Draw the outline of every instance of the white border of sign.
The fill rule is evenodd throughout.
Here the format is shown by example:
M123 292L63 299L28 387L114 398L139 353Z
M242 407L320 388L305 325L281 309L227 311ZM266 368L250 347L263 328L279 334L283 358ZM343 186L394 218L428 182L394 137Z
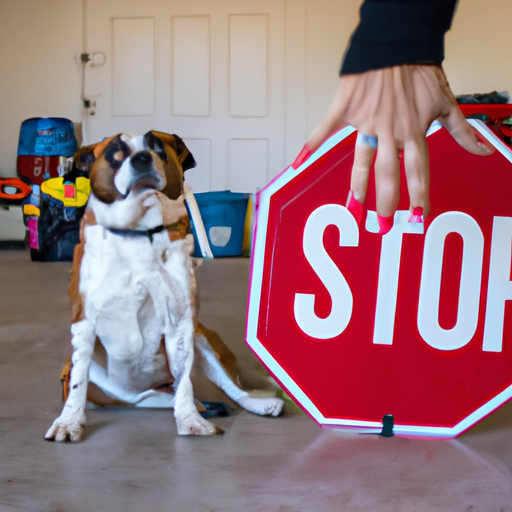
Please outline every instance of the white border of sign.
M326 418L306 394L290 377L257 338L258 322L261 298L265 249L270 201L273 194L286 185L332 148L355 131L353 127L346 127L333 135L296 170L290 166L258 193L252 252L252 266L249 287L246 338L248 344L270 371L288 390L294 398L314 420L324 427L350 427L366 432L379 432L383 425L378 422ZM393 430L395 434L404 435L454 438L459 435L490 414L500 406L512 398L512 385L511 385L453 427L412 426L395 424ZM482 122L475 120L467 120L472 126L512 163L512 151ZM440 123L434 122L426 136L431 135L441 128Z

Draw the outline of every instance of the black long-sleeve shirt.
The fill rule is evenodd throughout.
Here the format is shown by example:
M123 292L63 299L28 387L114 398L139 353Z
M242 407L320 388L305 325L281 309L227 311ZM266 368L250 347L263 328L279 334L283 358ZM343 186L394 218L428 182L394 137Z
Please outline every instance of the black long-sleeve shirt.
M450 27L457 0L365 0L360 9L360 22L352 36L342 64L341 74L362 73L370 70L406 64L431 64L440 65L444 59L444 36Z

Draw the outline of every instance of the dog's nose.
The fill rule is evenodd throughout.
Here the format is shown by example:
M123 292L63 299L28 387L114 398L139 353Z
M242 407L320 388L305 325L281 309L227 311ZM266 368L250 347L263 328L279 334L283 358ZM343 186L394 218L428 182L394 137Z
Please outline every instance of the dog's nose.
M149 151L140 151L133 155L130 160L133 168L139 172L147 172L148 168L152 162L152 157Z

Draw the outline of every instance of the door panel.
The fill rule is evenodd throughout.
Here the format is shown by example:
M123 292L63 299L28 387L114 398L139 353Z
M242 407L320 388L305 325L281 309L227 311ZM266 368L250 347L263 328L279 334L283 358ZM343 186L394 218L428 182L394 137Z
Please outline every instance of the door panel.
M172 59L171 80L172 112L173 116L210 116L210 16L172 16Z
M267 117L268 109L267 93L268 85L267 75L268 63L268 15L229 15L229 54L230 58L229 79L230 115L237 117Z
M112 116L141 116L154 115L154 18L113 18L112 23ZM136 69L136 79L132 78Z

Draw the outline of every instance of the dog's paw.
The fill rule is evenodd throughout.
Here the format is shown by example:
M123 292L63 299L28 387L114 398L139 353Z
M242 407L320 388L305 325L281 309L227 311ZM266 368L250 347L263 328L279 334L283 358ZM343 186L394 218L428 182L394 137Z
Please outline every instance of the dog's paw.
M149 189L151 190L145 190L141 192L139 196L139 200L142 204L145 209L149 209L155 205L159 202L158 194L158 190Z
M116 218L115 227L135 227L151 208L155 206L155 205L160 206L160 202L158 196L158 191L151 189L144 189L146 190L136 191L132 190L125 200L117 203Z
M280 398L276 397L262 398L255 398L247 396L240 399L239 403L242 407L250 412L260 415L272 416L276 417L280 415L284 405L284 401Z
M81 440L83 436L83 428L85 424L85 418L67 417L60 416L60 417L56 419L45 435L45 439L51 441L53 440L61 442L66 441L77 442Z
M199 435L206 436L218 434L222 434L223 430L210 422L202 418L197 412L193 414L190 414L183 418L176 418L178 435Z

